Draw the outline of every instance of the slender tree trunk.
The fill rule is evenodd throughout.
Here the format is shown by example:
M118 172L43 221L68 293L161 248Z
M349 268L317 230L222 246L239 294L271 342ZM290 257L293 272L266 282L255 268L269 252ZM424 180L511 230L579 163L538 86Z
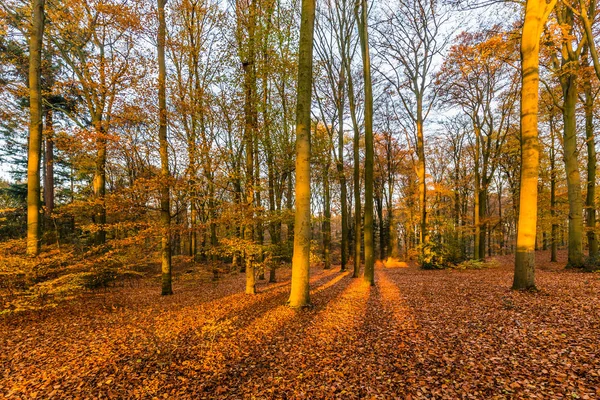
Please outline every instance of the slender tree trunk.
M358 10L356 10L356 18L358 22L362 56L363 62L363 68L365 99L364 119L365 129L365 200L364 221L365 261L364 280L374 286L374 203L373 205L374 197L373 193L374 185L374 150L373 127L373 101L369 47L368 25L367 4L367 0L361 0L360 7L360 16Z
M161 228L162 232L161 245L162 285L162 295L170 295L174 292L172 291L171 272L171 245L170 224L171 220L170 209L170 176L168 158L167 126L168 122L167 118L166 97L166 73L165 50L166 33L165 12L165 8L166 0L158 0L158 16L159 22L157 46L159 74L158 80L159 114L159 137L161 168L161 187L160 191L161 197L160 203L161 207Z
M299 51L296 114L296 183L295 194L296 202L294 244L292 267L291 290L288 305L295 308L308 306L310 302L309 290L311 219L310 199L311 195L310 180L310 161L311 109L313 62L313 47L315 12L315 0L302 0Z
M586 198L587 234L589 250L589 257L595 257L598 253L598 243L595 231L596 223L596 209L595 200L596 178L596 170L597 162L596 158L595 139L593 115L594 107L594 99L592 93L591 81L587 79L584 84L585 106L585 125L587 148L587 189Z
M262 201L260 188L260 172L259 153L258 138L255 138L254 145L254 174L255 172L254 182L256 182L257 190L255 190L255 205L258 212L262 213ZM260 246L264 246L264 228L262 222L262 218L259 218L256 224L256 236L257 242ZM264 280L265 278L263 259L264 255L261 248L257 257L257 261L260 263L259 280Z
M290 212L294 212L294 186L291 171L290 173L287 182L288 183L286 199L286 207ZM294 218L289 221L287 227L287 240L293 244L294 240L295 224Z
M246 184L245 186L246 202L245 206L246 210L244 232L244 239L249 242L254 242L254 204L255 200L254 187L255 184L254 179L254 141L256 140L257 122L256 99L256 78L255 51L257 7L255 0L251 0L248 10L240 11L246 14L247 21L242 22L247 24L247 41L240 55L243 69L245 98L244 103L245 124L244 131L245 163ZM252 251L247 251L244 256L246 280L246 294L256 294L255 255Z
M480 188L479 201L479 214L480 234L479 243L479 260L485 260L486 250L487 224L486 220L487 214L487 204L488 200L487 191L487 180L484 175L482 178L482 184Z
M577 101L577 78L575 74L571 74L564 79L563 85L564 100L563 107L564 133L563 139L565 167L567 179L569 206L569 224L568 265L572 267L578 268L582 266L584 261L583 248L583 217L582 213L583 207L581 193L581 183L579 169L577 143L576 111Z
M553 124L551 120L550 125L551 140L550 159L550 175L551 179L550 184L550 201L551 223L551 262L557 262L557 254L558 232L559 227L556 221L556 170L555 165L556 161L555 142L555 133Z
M481 206L481 183L477 157L476 156L475 167L475 179L474 202L474 207L473 211L474 217L474 229L475 227L473 238L474 244L473 253L473 257L475 260L479 260L482 258L480 253L481 249L480 243L481 239L481 220L480 222L481 214L480 210Z
M375 202L377 211L379 230L379 259L384 261L386 253L386 246L385 227L383 213L383 193L380 193L375 196Z
M344 170L344 107L345 103L344 99L345 77L345 70L344 65L345 61L343 61L340 70L338 117L339 132L338 133L338 151L337 170L339 175L340 185L341 220L341 270L345 271L349 252L348 235L348 226L349 220L348 216L347 193L347 187L346 178Z
M400 253L398 236L394 211L393 195L394 183L391 177L388 181L388 221L388 247L387 256L396 259L400 259Z
M556 0L552 0L547 4L545 0L527 0L521 38L521 78L522 82L521 91L521 167L519 209L516 256L513 289L530 289L535 288L534 272L535 268L535 254L534 250L536 234L539 163L539 143L537 125L539 89L539 58L540 36L549 13L556 4Z
M95 115L93 123L97 134L96 143L97 151L95 163L95 172L93 180L93 191L96 202L95 208L94 223L99 226L94 239L96 245L103 245L106 241L106 206L105 202L106 186L106 172L107 150L107 143L105 135L105 129L100 115Z
M427 259L429 254L429 236L427 222L427 194L426 171L426 166L424 146L424 122L422 114L423 114L423 101L422 96L417 96L417 119L416 123L417 133L417 178L419 182L420 223L420 233L421 255L423 259Z
M499 221L498 225L500 238L499 239L499 251L500 255L505 255L505 235L503 209L502 202L502 198L503 188L500 182L498 189L498 193Z
M53 212L55 203L54 186L54 141L53 118L53 112L49 108L45 113L45 168L44 191L44 201L47 215L50 216Z
M197 253L198 246L197 235L197 223L198 215L197 217L196 198L196 193L194 189L192 189L192 195L190 201L190 256L195 257Z
M40 165L43 129L42 114L41 71L42 49L44 26L44 0L32 0L32 21L29 42L30 49L29 62L29 88L30 112L27 175L28 180L27 189L27 255L34 256L39 255L41 234L40 223Z
M360 145L360 133L356 113L356 106L354 88L350 67L350 63L347 59L345 66L348 78L348 95L350 110L354 133L353 140L353 161L354 165L353 172L354 213L353 245L354 249L353 261L353 278L358 278L360 272L362 231L360 184L360 159L359 155Z
M326 164L326 170L323 176L324 202L324 217L322 225L323 233L324 257L324 269L331 269L331 208L330 204L331 200L330 190L329 173L331 158L331 154L329 154L327 163Z

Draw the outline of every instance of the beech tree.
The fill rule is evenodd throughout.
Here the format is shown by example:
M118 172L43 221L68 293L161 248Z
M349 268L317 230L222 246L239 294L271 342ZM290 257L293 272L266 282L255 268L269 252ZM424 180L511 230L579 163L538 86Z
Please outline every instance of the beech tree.
M27 254L33 256L38 255L40 250L40 165L43 127L42 112L41 70L45 12L44 14L45 0L32 0L31 25L29 39L29 101L30 113L28 149L27 176Z
M298 78L296 112L296 184L295 191L296 205L294 230L294 251L292 265L292 276L290 296L288 302L289 306L294 308L305 307L310 304L309 285L311 216L310 203L310 162L311 106L313 59L313 46L315 11L315 0L302 0L302 6L299 47Z
M368 21L367 3L366 0L362 0L355 10L355 15L360 36L362 58L365 100L364 120L365 124L365 200L364 223L365 257L365 265L364 278L370 285L374 285L374 218L373 197L374 175L374 150L373 127L373 98L371 76L371 70L369 48Z
M161 223L162 232L161 245L162 295L169 295L173 293L171 282L171 237L170 233L171 225L170 190L170 178L167 133L168 123L166 101L166 72L165 49L166 33L165 10L166 0L158 0L158 28L157 47L159 72L158 76L159 126L160 157L161 161L161 186L160 193Z
M548 2L540 0L526 0L524 22L522 30L520 51L521 57L521 167L518 229L516 248L513 289L535 289L534 271L535 267L535 248L537 221L537 205L539 166L538 113L539 87L539 64L540 38L549 15L556 4L555 0Z

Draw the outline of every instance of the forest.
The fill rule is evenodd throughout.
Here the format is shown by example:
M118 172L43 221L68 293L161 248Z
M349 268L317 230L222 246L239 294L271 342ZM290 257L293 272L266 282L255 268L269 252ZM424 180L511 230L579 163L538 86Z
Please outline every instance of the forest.
M595 0L37 0L1 0L0 11L0 399L69 398L429 399L600 398L600 267L596 139L600 118L600 14Z

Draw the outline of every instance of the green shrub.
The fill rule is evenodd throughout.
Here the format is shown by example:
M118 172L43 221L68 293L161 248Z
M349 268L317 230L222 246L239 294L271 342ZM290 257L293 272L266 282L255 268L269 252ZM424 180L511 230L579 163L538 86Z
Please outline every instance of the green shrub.
M433 270L450 268L466 260L466 258L462 250L462 246L455 240L448 240L444 242L436 241L432 241L427 244L422 246L420 252L419 261L423 269Z
M600 271L600 255L594 255L596 256L587 257L584 261L582 268L586 271L591 272Z

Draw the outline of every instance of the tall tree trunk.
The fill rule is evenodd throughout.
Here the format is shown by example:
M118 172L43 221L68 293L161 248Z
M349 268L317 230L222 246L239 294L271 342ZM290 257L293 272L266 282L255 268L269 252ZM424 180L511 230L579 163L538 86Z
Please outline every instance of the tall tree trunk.
M400 258L400 254L399 243L394 210L393 196L393 192L394 186L393 178L388 179L388 203L387 207L388 230L388 243L387 256L397 259Z
M385 227L383 213L383 193L379 193L375 195L375 202L377 211L379 230L379 259L384 261L386 253L386 246Z
M537 125L538 118L539 80L539 59L540 37L549 13L556 4L556 0L552 0L548 3L544 0L527 0L521 38L521 78L522 82L521 91L521 167L519 209L517 243L513 289L528 289L535 288L534 272L535 268L535 246L537 215L538 180L539 168L539 143Z
M53 212L55 203L54 184L54 140L53 117L53 113L51 109L47 109L45 113L45 159L44 194L44 201L47 215L50 216Z
M559 227L556 221L556 169L555 165L556 161L555 138L554 125L551 119L550 124L551 141L550 158L550 175L551 179L550 184L550 201L551 223L551 262L557 262L557 254L558 232Z
M349 252L348 229L349 218L348 217L347 192L347 187L346 178L344 170L344 107L345 103L344 99L345 77L345 69L344 65L345 61L343 61L340 70L340 72L338 114L338 154L337 167L340 183L341 222L341 270L345 271Z
M324 217L322 225L323 235L324 257L324 269L331 269L331 208L330 203L331 201L329 175L329 170L331 166L331 155L328 149L328 159L326 165L326 170L323 176L324 202Z
M247 40L240 54L243 69L245 98L244 103L245 124L244 131L245 163L246 184L245 186L246 202L245 206L246 212L244 224L244 239L249 242L254 241L254 203L255 199L254 190L254 141L256 140L257 122L256 99L256 79L255 50L257 9L256 0L251 0L248 9L241 9L237 12L246 13ZM246 280L246 294L256 294L255 254L247 250L244 257ZM237 7L246 7L241 5Z
M504 256L505 240L505 236L503 216L502 196L503 192L502 182L501 179L498 188L498 228L500 237L499 240L499 254Z
M311 221L310 199L311 195L310 180L310 160L311 110L313 59L313 46L315 11L315 0L302 0L301 22L300 29L297 94L296 113L296 181L295 194L296 202L294 244L292 267L291 289L288 305L295 308L308 306L310 302L309 289Z
M420 213L420 233L421 255L423 259L427 259L429 254L429 237L427 223L427 194L426 171L425 153L424 148L424 135L423 104L422 94L417 97L417 119L416 123L417 133L417 166L416 170L418 182Z
M481 220L480 222L481 214L480 210L481 206L481 181L479 165L479 148L480 147L476 146L476 153L474 165L475 182L474 197L474 206L473 210L474 222L474 231L473 240L474 244L473 249L473 258L476 260L480 260L482 257L481 252L480 254L481 248L480 244L481 238ZM479 140L476 139L478 144Z
M367 4L367 0L361 0L360 5L360 15L358 10L356 10L356 18L358 22L362 56L363 62L363 68L365 99L364 119L365 129L365 200L364 221L365 261L364 280L374 286L374 197L373 193L374 185L374 150L373 127L373 101L369 47Z
M351 115L354 133L353 140L353 182L354 204L354 227L353 231L354 235L353 240L354 253L353 258L353 278L357 278L360 272L362 232L362 221L360 179L360 159L359 155L360 143L360 133L356 113L356 107L354 95L354 88L350 71L348 71L348 92Z
M595 257L598 253L598 242L595 231L596 223L596 209L595 200L596 178L596 169L597 163L596 156L593 114L594 100L592 93L591 81L587 78L584 84L585 108L585 125L587 148L587 187L586 200L587 234L589 250L589 257Z
M262 206L262 202L260 186L260 174L259 151L259 141L257 136L254 141L254 181L257 187L255 191L255 205L257 212L263 213ZM263 218L259 218L256 224L256 239L259 246L264 246L264 227L262 223ZM265 278L263 262L263 254L262 247L257 256L257 262L261 265L259 273L259 280L264 280Z
M106 241L106 206L105 202L106 186L106 171L107 149L107 141L105 135L104 123L98 113L93 119L93 123L97 137L96 142L97 153L95 163L95 171L93 181L93 189L94 197L96 202L95 207L94 222L98 227L94 237L94 241L96 245L103 245Z
M166 95L166 72L165 49L166 33L165 10L166 0L158 0L158 16L159 22L157 46L159 72L158 81L159 121L159 139L161 166L161 186L160 193L161 197L160 201L161 209L161 232L162 230L161 245L162 295L169 295L173 293L172 289L171 274L171 245L170 224L171 220L170 207L170 178L168 158L167 126L168 122L167 118Z
M487 201L488 203L487 188L488 184L485 175L482 178L482 184L480 188L479 201L479 217L480 229L479 250L480 260L484 260L486 253L487 224L486 217L487 219Z
M569 74L569 76L564 78L563 88L564 98L563 109L564 131L563 139L565 167L567 178L569 209L569 228L568 251L568 265L572 267L578 268L582 266L584 261L583 248L583 218L582 211L583 207L581 193L581 183L579 169L577 143L576 111L577 101L577 76L574 74Z
M41 71L42 49L44 26L44 0L32 0L32 21L29 42L30 49L29 62L29 88L30 112L27 175L27 255L34 256L38 255L40 250L40 165L43 129L42 114Z

